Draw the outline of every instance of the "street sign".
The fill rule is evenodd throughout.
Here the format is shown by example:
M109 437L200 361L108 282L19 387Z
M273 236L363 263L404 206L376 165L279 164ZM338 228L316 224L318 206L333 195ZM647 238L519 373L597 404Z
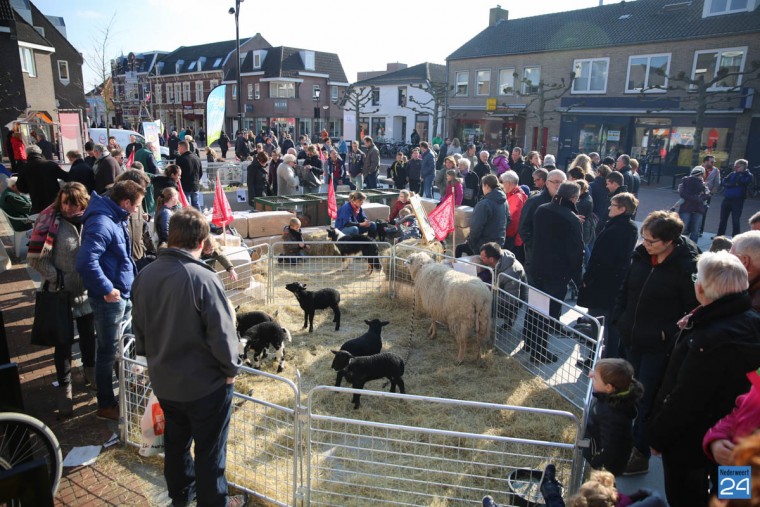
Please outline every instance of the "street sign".
M497 99L495 98L490 98L486 99L486 110L489 111L495 111L497 108Z

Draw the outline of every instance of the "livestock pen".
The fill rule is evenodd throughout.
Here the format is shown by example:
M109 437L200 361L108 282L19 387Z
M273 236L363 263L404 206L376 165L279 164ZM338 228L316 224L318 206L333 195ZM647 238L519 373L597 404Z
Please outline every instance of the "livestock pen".
M276 505L420 505L443 506L473 505L489 493L501 504L514 505L521 499L540 500L537 485L546 464L556 464L558 479L569 493L578 488L583 476L582 433L590 387L585 371L575 365L589 353L596 357L599 336L586 336L568 325L583 313L566 305L561 320L551 320L550 348L562 358L556 364L531 365L522 349L531 308L540 312L548 297L524 285L524 294L516 296L493 287L491 338L494 346L479 367L471 344L463 365L455 365L456 346L447 329L440 328L434 341L426 336L431 319L415 310L412 295L413 284L405 261L413 252L428 251L437 262L456 263L434 247L432 252L416 246L379 244L383 272L368 273L368 258L336 256L324 242L311 242L311 255L296 262L282 257L283 242L249 249L251 261L237 267L237 282L220 273L230 300L242 309L260 309L274 315L293 335L293 343L287 343L285 371L275 376L276 367L267 359L259 371L244 367L236 380L227 456L227 475L231 483ZM404 358L407 394L389 393L381 381L370 382L362 392L362 408L353 410L351 386L335 387L335 373L330 367L333 349L368 330L364 321L375 317L391 322L382 332L383 348ZM140 419L150 391L148 375L127 338L122 353L122 441L135 446L141 442ZM303 312L285 284L294 281L306 283L308 289L335 288L341 292L341 328L335 332L330 309L316 312L314 333L303 328Z

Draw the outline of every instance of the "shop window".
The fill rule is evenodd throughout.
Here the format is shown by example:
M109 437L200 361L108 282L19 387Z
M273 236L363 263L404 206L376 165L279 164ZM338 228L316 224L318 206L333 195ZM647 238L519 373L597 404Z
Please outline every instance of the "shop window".
M741 74L735 75L726 75L743 72L747 49L747 47L735 48L713 50L697 51L695 53L692 77L696 81L701 75L707 83L725 74L725 78L719 80L709 89L714 90L724 90L728 88L740 86L742 79Z
M476 72L476 95L484 96L490 95L491 71L489 70L480 70Z
M514 95L514 90L515 68L507 68L499 70L499 84L498 95Z
M643 92L647 93L654 92L666 92L668 84L668 77L670 61L670 54L659 54L657 55L650 55L630 56L629 58L626 82L626 93L632 93Z
M525 67L523 70L522 95L528 95L537 94L538 92L540 80L540 67Z
M596 59L574 60L574 71L575 75L572 88L572 93L606 93L607 82L609 63L609 58L600 58Z
M456 96L468 96L469 73L467 70L462 72L456 72Z
M415 128L420 137L421 140L428 140L428 127L430 120L430 115L426 114L417 114L415 118Z
M718 128L705 126L702 132L701 141L699 145L699 158L700 162L707 155L715 156L715 166L720 167L725 165L729 157L733 134L733 130L728 128ZM694 145L696 128L692 126L684 126L682 127L673 127L670 137L670 147L665 162L671 165L682 167L691 167L692 153Z

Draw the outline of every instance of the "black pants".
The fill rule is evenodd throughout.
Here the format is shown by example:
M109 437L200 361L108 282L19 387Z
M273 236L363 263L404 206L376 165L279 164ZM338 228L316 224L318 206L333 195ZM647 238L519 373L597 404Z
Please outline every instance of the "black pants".
M455 257L458 258L467 255L475 255L475 254L469 244L466 242L456 246L455 251Z
M93 314L89 314L75 319L79 333L79 342L83 365L86 367L94 367L96 350ZM71 369L72 343L64 345L56 345L54 351L54 362L57 378L59 385L64 386L70 384L71 380Z
M682 458L676 461L671 453L665 452L662 456L666 496L670 507L696 507L707 506L709 499L709 488L710 482L708 478L709 467L704 463L694 463L687 467Z
M409 190L414 193L418 194L420 193L421 185L421 181L419 180L413 181L415 180L409 180Z
M725 198L721 204L719 225L717 235L724 235L726 231L729 213L731 215L732 221L732 236L739 235L741 226L740 221L745 199L741 198L737 199L729 198Z

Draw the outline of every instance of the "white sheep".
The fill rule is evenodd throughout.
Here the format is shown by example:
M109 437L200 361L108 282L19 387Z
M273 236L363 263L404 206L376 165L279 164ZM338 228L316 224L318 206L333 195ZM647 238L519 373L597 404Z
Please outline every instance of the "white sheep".
M479 279L437 263L426 253L420 252L411 255L407 260L414 285L415 305L417 309L429 315L432 320L429 332L431 338L436 338L436 320L445 323L456 340L458 346L457 365L464 361L468 337L474 332L477 342L478 352L478 361L482 362L483 349L490 332L492 301L492 294L487 285Z

